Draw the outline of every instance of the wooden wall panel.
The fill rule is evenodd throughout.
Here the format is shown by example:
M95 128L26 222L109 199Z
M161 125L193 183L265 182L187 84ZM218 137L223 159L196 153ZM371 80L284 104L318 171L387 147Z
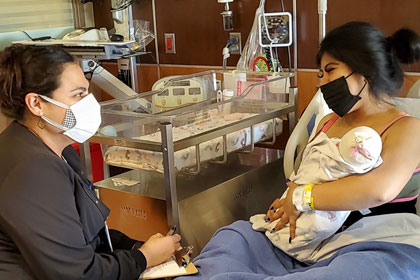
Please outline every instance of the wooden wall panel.
M416 0L391 1L381 0L341 0L339 1L328 1L327 28L327 32L335 27L350 21L368 21L380 28L385 35L389 36L402 27L412 29L420 34L420 23L418 13L420 10L420 1ZM406 66L403 68L407 71L416 72L420 72L420 62L412 65Z
M229 32L223 31L221 12L224 8L223 4L219 4L216 0L156 0L157 22L159 53L162 64L201 65L222 66L222 50L229 36ZM416 0L393 1L377 0L341 0L328 2L327 25L327 31L346 22L356 20L369 21L381 28L386 35L390 35L400 27L409 27L420 33L420 21L418 21L418 12L420 8L420 1ZM318 46L318 23L317 0L297 0L298 51L298 60L299 68L316 68L315 57ZM244 45L253 23L255 12L259 4L259 0L235 0L230 6L234 16L234 32L241 32ZM110 10L110 0L94 1L95 23L97 27L112 28L112 20ZM152 9L151 0L136 0L133 9L135 19L143 19L152 22ZM165 54L164 49L164 33L175 33L177 54ZM266 0L266 12L281 11L281 1ZM279 48L282 66L288 66L287 48ZM236 65L239 55L232 55L227 64L232 66ZM415 71L420 72L420 64L404 68L408 71ZM140 57L140 62L153 63L153 58L149 56ZM291 12L292 0L284 0L286 10ZM154 52L154 44L149 44L148 50Z
M224 5L219 3L215 0L156 0L156 7L159 55L161 64L206 65L217 66L215 65L222 65L222 50L229 38L229 32L223 30L222 18L220 12L224 10ZM255 12L259 4L258 0L238 0L230 4L234 17L234 28L231 32L240 32L242 36L242 45L244 45L253 23ZM110 1L103 0L94 2L95 20L95 24L98 28L103 27L112 28L112 19L110 11ZM133 7L133 12L134 18L148 20L153 24L151 10L152 12L151 0L144 0L140 1L136 1ZM164 48L164 33L175 33L176 39L176 54L166 54ZM280 1L267 1L266 11L281 11ZM279 50L283 66L287 66L287 50L284 48ZM228 65L235 66L239 58L239 55L231 55L228 61ZM292 1L290 0L284 0L286 10L290 10ZM154 63L148 56L139 58L143 62ZM147 49L154 52L154 44L150 44Z

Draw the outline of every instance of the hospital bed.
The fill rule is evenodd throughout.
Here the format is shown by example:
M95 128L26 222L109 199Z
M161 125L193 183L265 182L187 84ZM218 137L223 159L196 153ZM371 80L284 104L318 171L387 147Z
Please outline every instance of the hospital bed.
M105 179L94 184L100 188L101 199L112 209L108 224L117 228L138 239L145 239L152 233L167 230L168 225L177 225L185 243L193 245L197 254L218 228L239 219L245 219L264 210L274 197L280 195L282 189L271 187L285 181L281 171L283 151L258 147L258 143L268 146L273 145L277 136L283 132L283 121L289 121L289 127L294 127L295 102L295 89L289 89L287 80L293 75L287 73L237 72L233 74L220 71L209 71L191 75L166 78L156 83L155 90L133 97L101 102L102 124L98 132L89 142L101 143L105 164ZM109 177L108 165L126 168L126 172ZM226 89L237 93L234 97L223 100L223 93ZM133 229L139 229L144 232L139 235Z
M409 90L407 94L407 97L412 98L420 98L420 80L417 80Z
M307 263L302 263L290 258L269 242L264 234L256 233L249 225L248 221L238 221L217 231L211 241L200 255L194 260L194 264L200 268L198 274L184 280L213 279L272 280L295 279L303 280L320 279L330 280L345 279L419 279L420 271L419 261L420 257L420 219L417 215L405 213L366 217L358 221L343 232L333 235L314 251ZM324 102L321 92L317 92L300 118L286 145L284 156L284 166L285 178L289 177L294 167L299 164L298 159L301 150L305 147L310 135L322 117L331 112ZM396 98L395 102L397 106L413 116L420 117L420 99L404 98Z
M319 122L323 117L332 112L328 107L323 98L321 91L319 89L300 118L295 128L291 134L286 145L284 156L284 169L285 177L288 178L294 169L298 167L300 163L300 154L305 147L311 134L314 133ZM394 98L395 104L402 110L415 117L420 118L420 98ZM416 206L418 215L420 215L420 202L418 201Z

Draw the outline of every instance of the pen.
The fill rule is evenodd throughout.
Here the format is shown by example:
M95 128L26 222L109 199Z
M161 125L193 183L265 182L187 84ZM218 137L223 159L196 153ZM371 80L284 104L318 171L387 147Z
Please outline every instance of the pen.
M113 248L111 240L109 231L108 226L105 220L105 233L107 238L108 244L110 248L110 251L113 252Z
M175 225L173 225L169 231L168 230L167 236L169 236L173 235L176 231L177 226Z

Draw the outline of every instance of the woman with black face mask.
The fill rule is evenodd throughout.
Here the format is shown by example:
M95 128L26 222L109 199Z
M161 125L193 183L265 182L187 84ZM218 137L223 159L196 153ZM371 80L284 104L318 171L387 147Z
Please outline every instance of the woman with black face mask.
M293 245L296 227L300 213L314 210L337 211L352 211L342 230L320 244L303 264L272 245L263 233L253 231L249 222L240 221L218 230L194 262L199 268L199 274L187 279L297 279L301 280L320 279L417 279L419 274L420 244L420 217L414 214L420 183L420 120L406 114L393 105L391 97L399 93L405 78L400 63L415 63L420 57L420 38L415 32L402 28L388 38L371 24L362 22L350 22L329 32L321 44L317 57L320 68L321 88L325 101L334 112L320 120L316 133L324 132L329 138L341 138L353 128L364 126L372 128L382 137L382 164L364 174L352 175L330 182L297 186L294 182L289 182L287 196L283 199L275 199L267 211L266 220L272 222L279 219L274 231L289 225L291 238L287 241ZM364 210L364 218L358 210Z
M365 216L372 216L395 213L416 213L415 207L420 188L420 136L420 121L399 110L393 103L391 97L399 93L404 81L403 72L399 63L413 63L420 59L420 38L414 31L407 29L400 29L391 36L386 38L374 25L362 22L352 22L332 30L323 40L317 55L321 91L327 104L334 113L325 117L318 126L318 133L322 131L330 137L341 139L344 134L353 128L361 126L371 127L380 134L383 142L383 149L381 155L384 161L382 165L364 175L346 177L336 181L311 186L307 194L310 205L301 205L305 200L294 197L303 187L289 182L289 196L283 201L275 200L271 206L274 210L281 208L275 214L272 209L267 212L267 218L273 220L282 218L276 226L277 230L291 223L291 236L293 240L296 220L302 210L349 210L353 211L343 226L343 230ZM370 213L363 215L357 210L369 208Z

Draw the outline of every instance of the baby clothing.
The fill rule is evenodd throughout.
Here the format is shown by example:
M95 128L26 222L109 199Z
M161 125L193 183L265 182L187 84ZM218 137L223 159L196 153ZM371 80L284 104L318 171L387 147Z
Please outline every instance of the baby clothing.
M352 129L343 136L339 142L338 148L341 155L346 163L351 164L356 173L361 174L367 172L378 165L378 159L382 162L380 155L382 148L382 143L380 135L376 131L369 127L361 126Z
M299 185L314 184L336 180L352 174L363 174L378 166L382 163L382 159L380 155L382 148L382 142L378 133L371 128L362 126L353 129L347 132L341 139L337 138L330 138L322 131L309 142L303 153L301 163L297 172L292 174L289 179ZM279 231L271 233L271 231L275 226L279 220L268 222L264 220L265 214L254 215L250 219L253 229L259 231L265 231L266 236L270 239L273 244L288 254L301 261L308 260L311 255L322 242L336 232L342 225L350 213L350 211L324 211L312 210L314 211L303 212L296 223L296 237L289 245L289 239L290 233L288 225ZM282 197L283 199L287 194L287 189Z
M299 185L310 184L315 184L328 181L332 181L353 174L360 174L365 173L378 166L382 161L380 154L382 147L381 139L378 133L369 127L357 127L346 133L341 139L337 138L329 138L324 132L320 132L307 146L302 155L302 161L296 174L293 172L289 179Z

